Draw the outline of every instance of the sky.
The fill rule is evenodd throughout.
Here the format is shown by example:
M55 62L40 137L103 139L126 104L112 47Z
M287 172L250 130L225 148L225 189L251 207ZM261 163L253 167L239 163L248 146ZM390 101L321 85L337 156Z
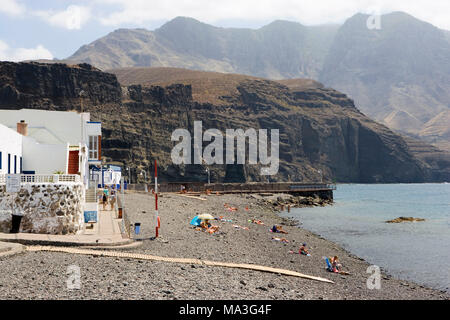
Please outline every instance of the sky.
M279 19L293 21L308 25L344 23L346 19L359 12L374 15L383 14L395 11L403 11L443 29L450 30L450 0L272 0L117 0L0 0L0 60L17 61L33 59L63 59L69 57L79 48L119 28L144 28L152 31L177 16L191 17L206 23L221 27L234 27L257 28Z

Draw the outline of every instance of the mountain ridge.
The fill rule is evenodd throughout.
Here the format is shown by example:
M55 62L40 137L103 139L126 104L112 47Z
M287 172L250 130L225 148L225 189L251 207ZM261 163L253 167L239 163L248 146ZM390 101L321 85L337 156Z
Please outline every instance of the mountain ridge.
M403 12L394 12L380 16L381 30L369 30L365 24L369 15L360 13L351 17L341 25L306 26L297 22L277 20L258 29L242 28L225 28L213 26L188 17L178 17L151 31L142 28L134 29L118 29L78 50L68 60L80 61L95 65L104 71L124 67L170 67L248 75L275 80L302 78L310 78L346 93L353 99L360 110L372 118L403 134L426 141L444 149L450 150L450 140L447 135L447 129L431 119L450 109L450 31L440 29Z

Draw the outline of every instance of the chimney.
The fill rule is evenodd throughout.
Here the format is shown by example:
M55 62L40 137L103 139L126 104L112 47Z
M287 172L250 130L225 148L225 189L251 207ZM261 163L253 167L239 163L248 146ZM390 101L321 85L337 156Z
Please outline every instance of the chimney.
M17 132L23 135L23 136L27 136L28 134L28 124L24 121L26 120L20 120L19 124L18 122L17 125Z

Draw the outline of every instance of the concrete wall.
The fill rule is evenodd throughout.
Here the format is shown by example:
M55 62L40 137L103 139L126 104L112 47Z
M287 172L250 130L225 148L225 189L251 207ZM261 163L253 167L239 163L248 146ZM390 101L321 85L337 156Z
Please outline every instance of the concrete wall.
M17 173L20 173L20 157L22 157L22 135L11 129L1 124L0 125L0 143L1 161L1 165L0 174L8 174L8 154L12 155L11 156L11 172L9 173L14 173L14 156L17 156Z
M57 170L67 174L68 166L69 144L59 144L55 145L49 144L42 144L38 143L33 139L28 137L24 137L23 142L23 171L35 171L36 174L54 174Z
M8 233L11 228L11 224L12 210L17 214L23 214L20 232L32 233L55 234L74 234L83 228L83 222L85 194L83 184L69 183L67 184L23 184L20 192L14 194L5 192L5 185L0 185L0 232Z

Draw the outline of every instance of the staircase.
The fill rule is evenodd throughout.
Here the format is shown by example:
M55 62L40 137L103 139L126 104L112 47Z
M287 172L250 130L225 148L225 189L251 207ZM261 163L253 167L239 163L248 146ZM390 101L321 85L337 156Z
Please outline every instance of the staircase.
M85 199L86 203L97 203L96 188L89 188L91 189L87 189L85 193Z

